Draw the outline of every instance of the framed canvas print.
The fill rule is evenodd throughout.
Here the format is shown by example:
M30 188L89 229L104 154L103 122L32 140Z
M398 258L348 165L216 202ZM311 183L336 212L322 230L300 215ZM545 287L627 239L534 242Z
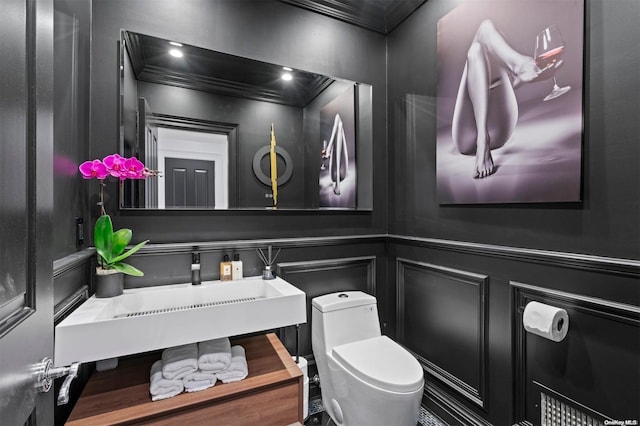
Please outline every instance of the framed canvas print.
M438 119L436 149L438 201L442 204L577 202L581 200L583 113L583 78L584 0L475 0L463 3L439 20L437 37L438 79L437 97Z

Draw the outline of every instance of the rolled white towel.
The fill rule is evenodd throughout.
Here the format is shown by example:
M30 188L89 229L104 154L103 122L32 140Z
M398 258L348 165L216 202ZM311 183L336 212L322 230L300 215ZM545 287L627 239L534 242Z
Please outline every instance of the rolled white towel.
M245 349L241 346L237 345L231 347L231 364L224 370L216 373L218 379L225 383L235 382L244 379L248 374L248 367L245 354Z
M191 373L183 378L182 381L186 392L194 392L204 390L214 386L217 380L216 373L206 372L199 370L198 371Z
M150 372L150 392L153 401L169 398L179 394L184 390L184 386L182 380L172 380L164 378L162 371L162 360L157 360L152 366Z
M162 354L162 370L163 376L167 379L181 379L191 373L195 372L198 368L197 364L198 352L196 343L189 344L165 349Z
M229 366L231 362L231 347L229 339L225 337L226 338L222 338L205 341L198 343L198 368L204 372L216 373L223 370Z

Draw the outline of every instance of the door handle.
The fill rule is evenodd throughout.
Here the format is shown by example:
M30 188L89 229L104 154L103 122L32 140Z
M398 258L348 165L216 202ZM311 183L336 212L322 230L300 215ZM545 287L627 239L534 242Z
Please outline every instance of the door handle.
M53 362L50 358L46 357L40 363L36 365L37 379L36 389L41 393L46 393L51 389L54 379L66 376L57 398L57 405L63 405L69 402L69 389L72 381L77 377L80 364L79 362L75 362L68 366L58 367L53 367Z

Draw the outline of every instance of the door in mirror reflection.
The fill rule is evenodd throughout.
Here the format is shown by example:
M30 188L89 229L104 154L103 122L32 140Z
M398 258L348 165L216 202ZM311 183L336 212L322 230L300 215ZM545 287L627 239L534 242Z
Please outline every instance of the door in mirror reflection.
M181 130L159 127L158 132L158 147L157 154L159 167L163 172L158 179L158 208L220 208L224 209L228 208L228 167L229 161L227 137L222 134Z
M166 208L215 208L215 161L210 161L187 159L165 157L165 198L164 202Z

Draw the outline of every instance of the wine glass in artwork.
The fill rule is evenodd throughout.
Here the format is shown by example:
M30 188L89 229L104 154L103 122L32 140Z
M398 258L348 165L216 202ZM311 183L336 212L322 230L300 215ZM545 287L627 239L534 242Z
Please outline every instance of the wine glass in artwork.
M534 57L537 65L540 69L544 70L552 68L556 69L562 64L566 46L559 30L554 24L545 29L537 35ZM570 90L572 86L566 86L560 87L557 83L555 74L553 78L554 85L551 92L543 100L548 101L557 98Z

